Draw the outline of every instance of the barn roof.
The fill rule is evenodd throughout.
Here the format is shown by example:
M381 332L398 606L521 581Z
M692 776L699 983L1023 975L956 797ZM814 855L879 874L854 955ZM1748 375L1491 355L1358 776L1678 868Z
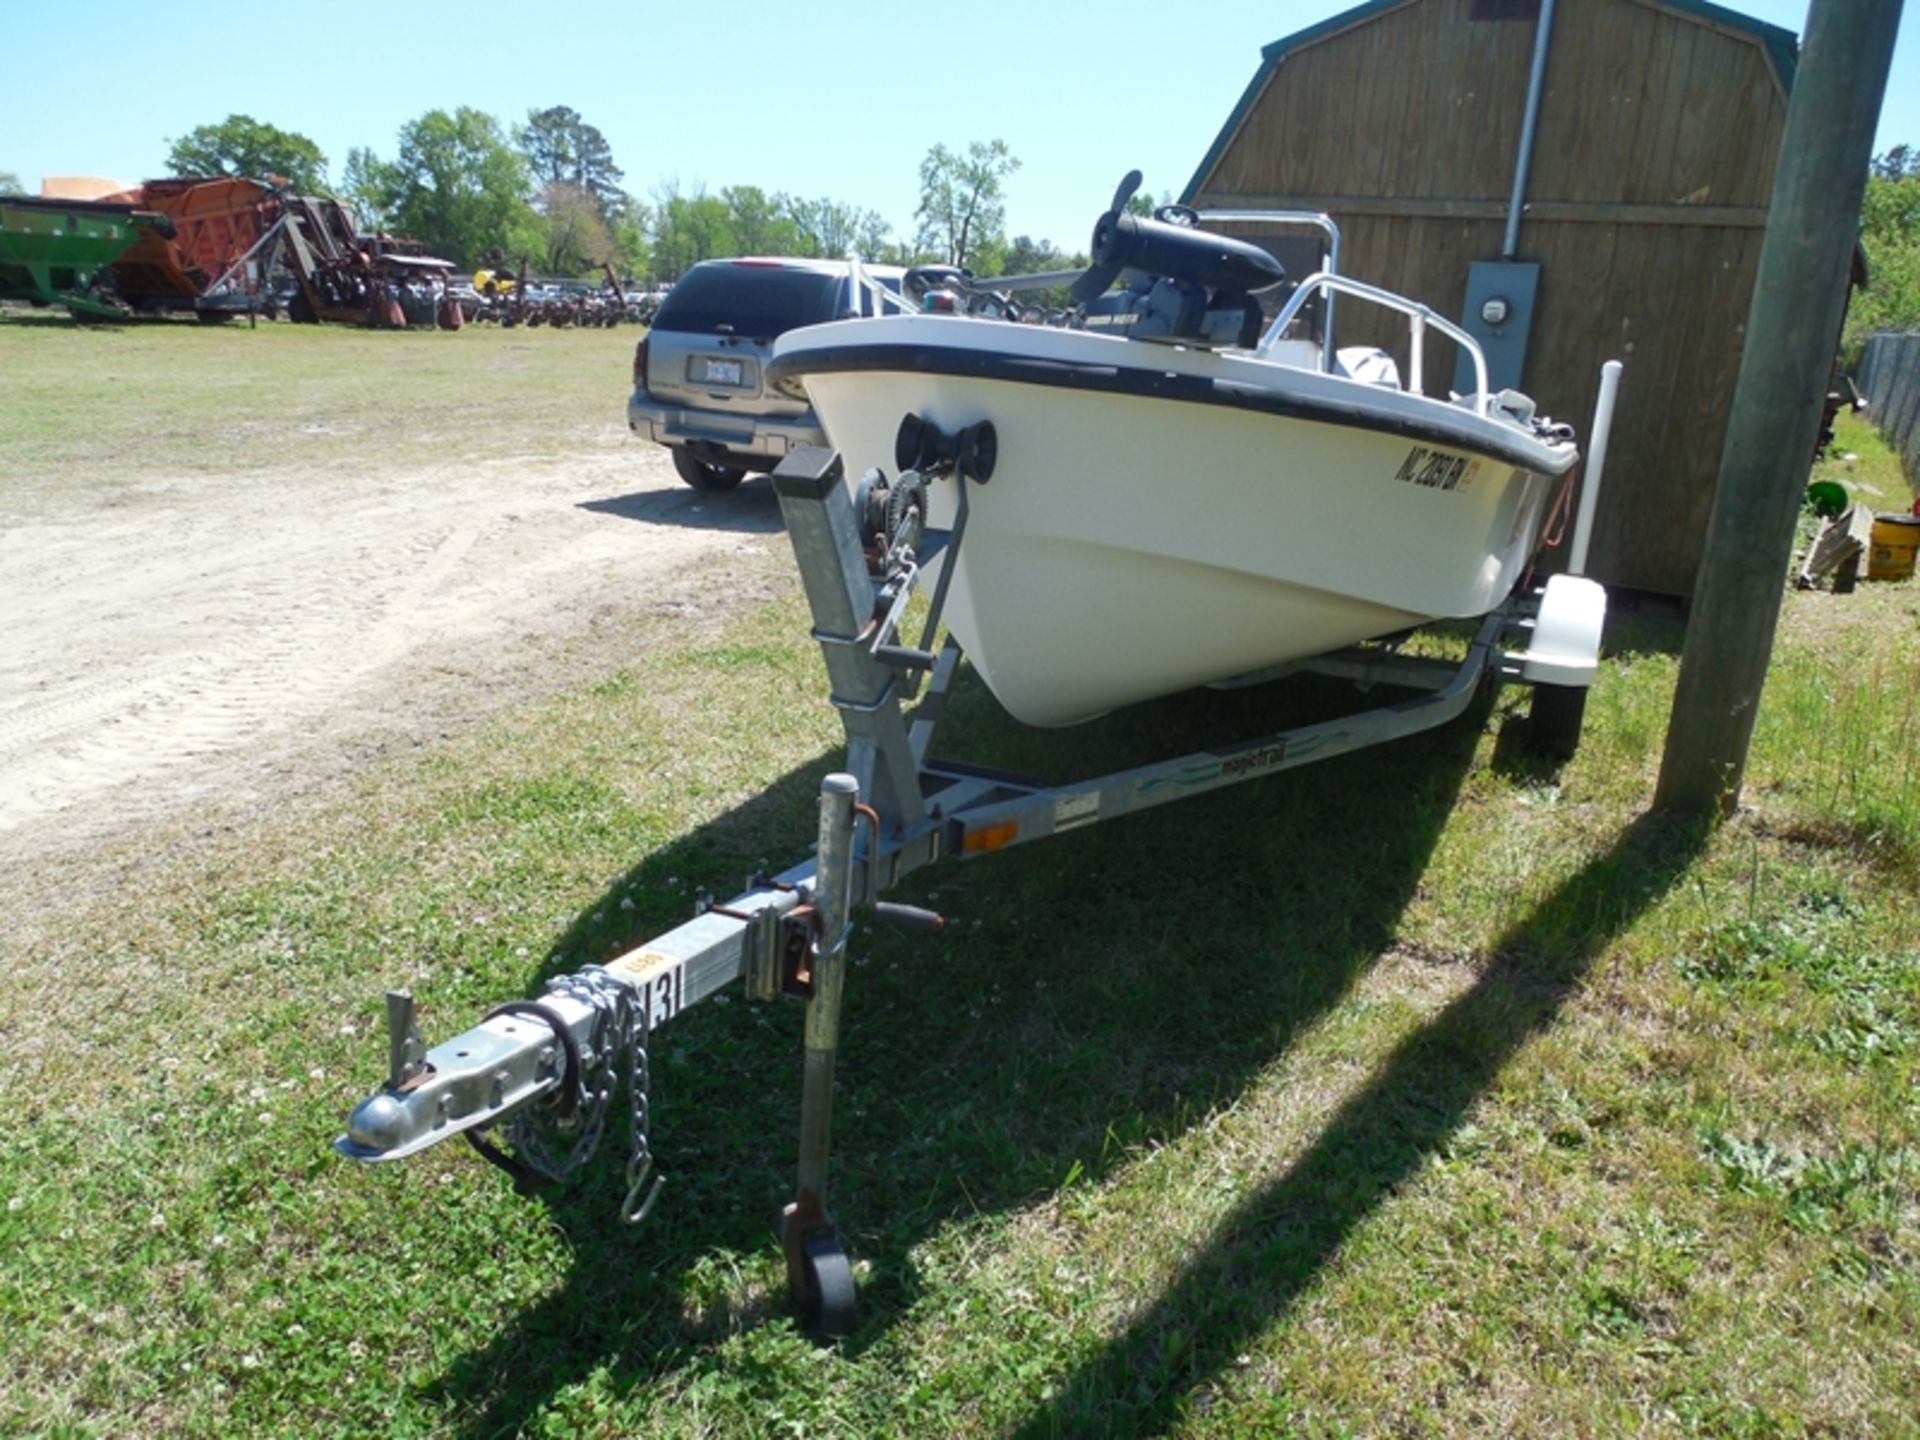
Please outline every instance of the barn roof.
M1366 0L1321 22L1271 42L1262 48L1262 61L1234 109L1185 188L1181 203L1190 203L1255 104L1268 79L1290 53L1418 0ZM1705 0L1648 0L1660 8L1750 34L1758 38L1784 91L1790 94L1798 58L1798 39L1794 32Z

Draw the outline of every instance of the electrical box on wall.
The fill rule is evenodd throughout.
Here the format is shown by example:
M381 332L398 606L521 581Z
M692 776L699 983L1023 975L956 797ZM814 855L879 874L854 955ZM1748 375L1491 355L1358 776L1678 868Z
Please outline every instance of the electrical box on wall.
M1521 384L1539 279L1540 264L1529 261L1497 260L1471 262L1462 326L1478 340L1486 357L1489 387L1494 391L1525 388ZM1453 390L1464 395L1474 390L1475 378L1470 357L1463 349L1458 353Z

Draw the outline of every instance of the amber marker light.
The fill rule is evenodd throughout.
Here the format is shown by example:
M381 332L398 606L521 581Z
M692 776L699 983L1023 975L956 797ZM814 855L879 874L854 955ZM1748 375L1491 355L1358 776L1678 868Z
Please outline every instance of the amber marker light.
M973 855L995 851L1012 844L1019 834L1019 822L1010 820L994 825L968 832L963 840L962 855Z

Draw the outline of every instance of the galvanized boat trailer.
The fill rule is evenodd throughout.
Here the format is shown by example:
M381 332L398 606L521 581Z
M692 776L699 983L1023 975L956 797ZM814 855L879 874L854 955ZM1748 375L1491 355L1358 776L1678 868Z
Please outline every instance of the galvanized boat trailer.
M902 643L901 624L920 580L964 543L968 490L991 481L996 442L990 421L947 436L907 416L891 483L876 469L852 489L833 450L796 450L772 476L847 737L846 767L821 783L817 854L774 877L752 879L743 892L607 963L550 981L540 999L505 1003L464 1034L428 1050L418 1036L409 995L388 993L389 1073L383 1088L357 1106L335 1148L357 1161L395 1161L461 1133L524 1189L572 1174L597 1148L619 1082L628 1084L632 1119L624 1218L641 1220L660 1193L649 1144L648 1048L653 1030L738 979L752 998L799 997L806 1005L798 1187L780 1226L791 1294L806 1324L828 1336L849 1333L856 1317L852 1271L826 1202L832 1093L851 916L856 911L932 933L941 917L879 898L909 873L942 860L980 856L1430 729L1458 717L1487 678L1536 684L1536 707L1552 696L1561 749L1594 673L1606 599L1597 583L1563 574L1485 617L1461 662L1410 657L1379 646L1334 653L1232 682L1251 684L1297 670L1416 689L1414 698L1072 785L1052 787L932 758L932 746L961 654L953 643L931 651L953 564L941 564L919 646ZM925 529L926 491L941 483L958 487L952 530ZM1583 497L1581 532L1591 523L1591 495ZM485 1137L504 1133L511 1154Z

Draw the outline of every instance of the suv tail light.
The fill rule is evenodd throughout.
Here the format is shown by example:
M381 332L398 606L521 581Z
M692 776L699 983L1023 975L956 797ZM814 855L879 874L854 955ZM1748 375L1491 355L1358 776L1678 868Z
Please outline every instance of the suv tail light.
M633 383L636 389L644 393L647 387L647 367L650 336L638 341L635 348L633 363Z

